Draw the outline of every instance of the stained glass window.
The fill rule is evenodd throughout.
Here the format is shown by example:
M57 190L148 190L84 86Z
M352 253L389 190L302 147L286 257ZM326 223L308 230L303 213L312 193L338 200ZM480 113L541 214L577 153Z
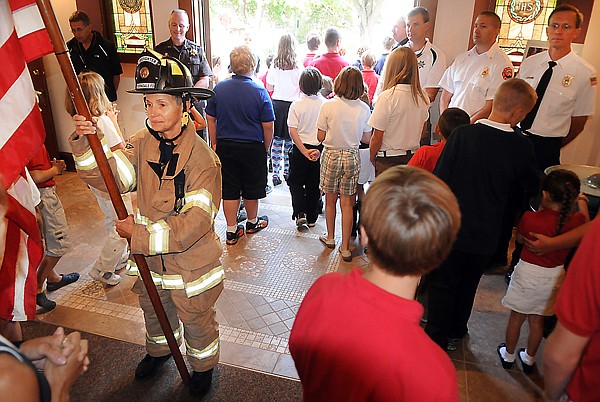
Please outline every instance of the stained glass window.
M111 0L114 25L114 32L116 40L117 51L121 53L137 54L142 52L145 47L154 48L149 0Z
M556 6L557 0L496 0L496 13L500 16L502 23L499 38L499 45L506 52L513 63L518 66L522 60L523 56L528 40L547 40L546 29L547 21L550 14Z

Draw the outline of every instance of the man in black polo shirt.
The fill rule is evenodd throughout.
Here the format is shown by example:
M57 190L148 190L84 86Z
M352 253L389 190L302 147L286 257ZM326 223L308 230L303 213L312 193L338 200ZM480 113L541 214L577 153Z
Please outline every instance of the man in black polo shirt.
M176 58L182 62L191 71L193 82L195 87L208 88L210 76L212 76L212 72L206 58L203 50L201 46L186 38L186 34L189 28L189 17L185 10L178 9L172 11L169 20L169 29L171 37L167 40L158 44L155 48L155 51L161 54Z
M210 78L213 74L202 47L194 42L186 38L186 34L189 29L189 17L186 11L181 9L176 9L171 12L168 22L170 37L168 40L162 42L155 46L155 51L164 56L169 56L178 59L191 71L194 87L208 88L210 83ZM204 118L205 116L204 109L205 105L205 101L198 101L193 105ZM207 138L205 129L202 129L196 132L204 139Z
M72 63L77 74L83 71L93 71L101 75L105 82L105 88L107 96L111 102L117 101L117 91L120 80L120 76L123 72L116 49L115 45L111 42L102 37L100 33L94 30L89 17L84 11L75 11L69 18L70 27L74 37L66 43L67 45Z

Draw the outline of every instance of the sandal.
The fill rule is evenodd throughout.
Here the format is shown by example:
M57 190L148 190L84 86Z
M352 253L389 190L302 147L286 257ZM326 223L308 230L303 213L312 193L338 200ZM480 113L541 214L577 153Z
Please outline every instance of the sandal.
M346 262L351 262L352 260L352 255L350 250L343 250L341 247L337 249L341 255L343 260Z
M327 234L322 234L324 235L319 236L319 240L327 246L327 247L332 249L335 248L335 239L331 239L327 237Z
M46 287L48 291L55 291L65 286L75 282L79 279L80 275L79 273L75 272L74 273L66 274L60 274L61 278L61 280L57 282L52 282L48 281Z

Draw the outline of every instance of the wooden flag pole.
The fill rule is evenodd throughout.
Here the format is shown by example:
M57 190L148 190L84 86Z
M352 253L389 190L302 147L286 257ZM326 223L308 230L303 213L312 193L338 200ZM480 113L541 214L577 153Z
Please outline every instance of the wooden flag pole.
M36 0L38 7L54 48L55 54L72 97L78 114L83 116L91 122L92 117L73 68L68 52L65 45L64 38L58 24L56 17L49 0ZM135 254L134 258L146 289L161 326L183 382L189 384L190 376L165 311L162 305L144 256L140 254ZM116 183L100 141L96 135L89 135L88 140L103 179L108 190L109 195L118 217L121 221L127 217L128 213L121 197Z

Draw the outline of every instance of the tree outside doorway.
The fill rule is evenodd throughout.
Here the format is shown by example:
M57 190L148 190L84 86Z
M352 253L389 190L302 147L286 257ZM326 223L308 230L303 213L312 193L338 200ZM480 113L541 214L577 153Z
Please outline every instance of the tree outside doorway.
M357 48L367 46L377 55L382 52L384 38L391 35L392 26L399 17L409 11L414 5L414 0L210 0L211 46L213 58L220 57L222 66L226 68L230 51L233 47L243 44L248 44L262 61L266 60L268 54L276 52L278 41L281 35L288 32L294 35L298 44L297 50L300 61L307 50L305 44L306 35L310 32L314 32L322 36L325 29L332 26L338 28L342 34L342 46L346 51L346 56L351 63L356 59ZM323 42L318 52L322 53L326 51ZM262 62L261 69L267 68Z

